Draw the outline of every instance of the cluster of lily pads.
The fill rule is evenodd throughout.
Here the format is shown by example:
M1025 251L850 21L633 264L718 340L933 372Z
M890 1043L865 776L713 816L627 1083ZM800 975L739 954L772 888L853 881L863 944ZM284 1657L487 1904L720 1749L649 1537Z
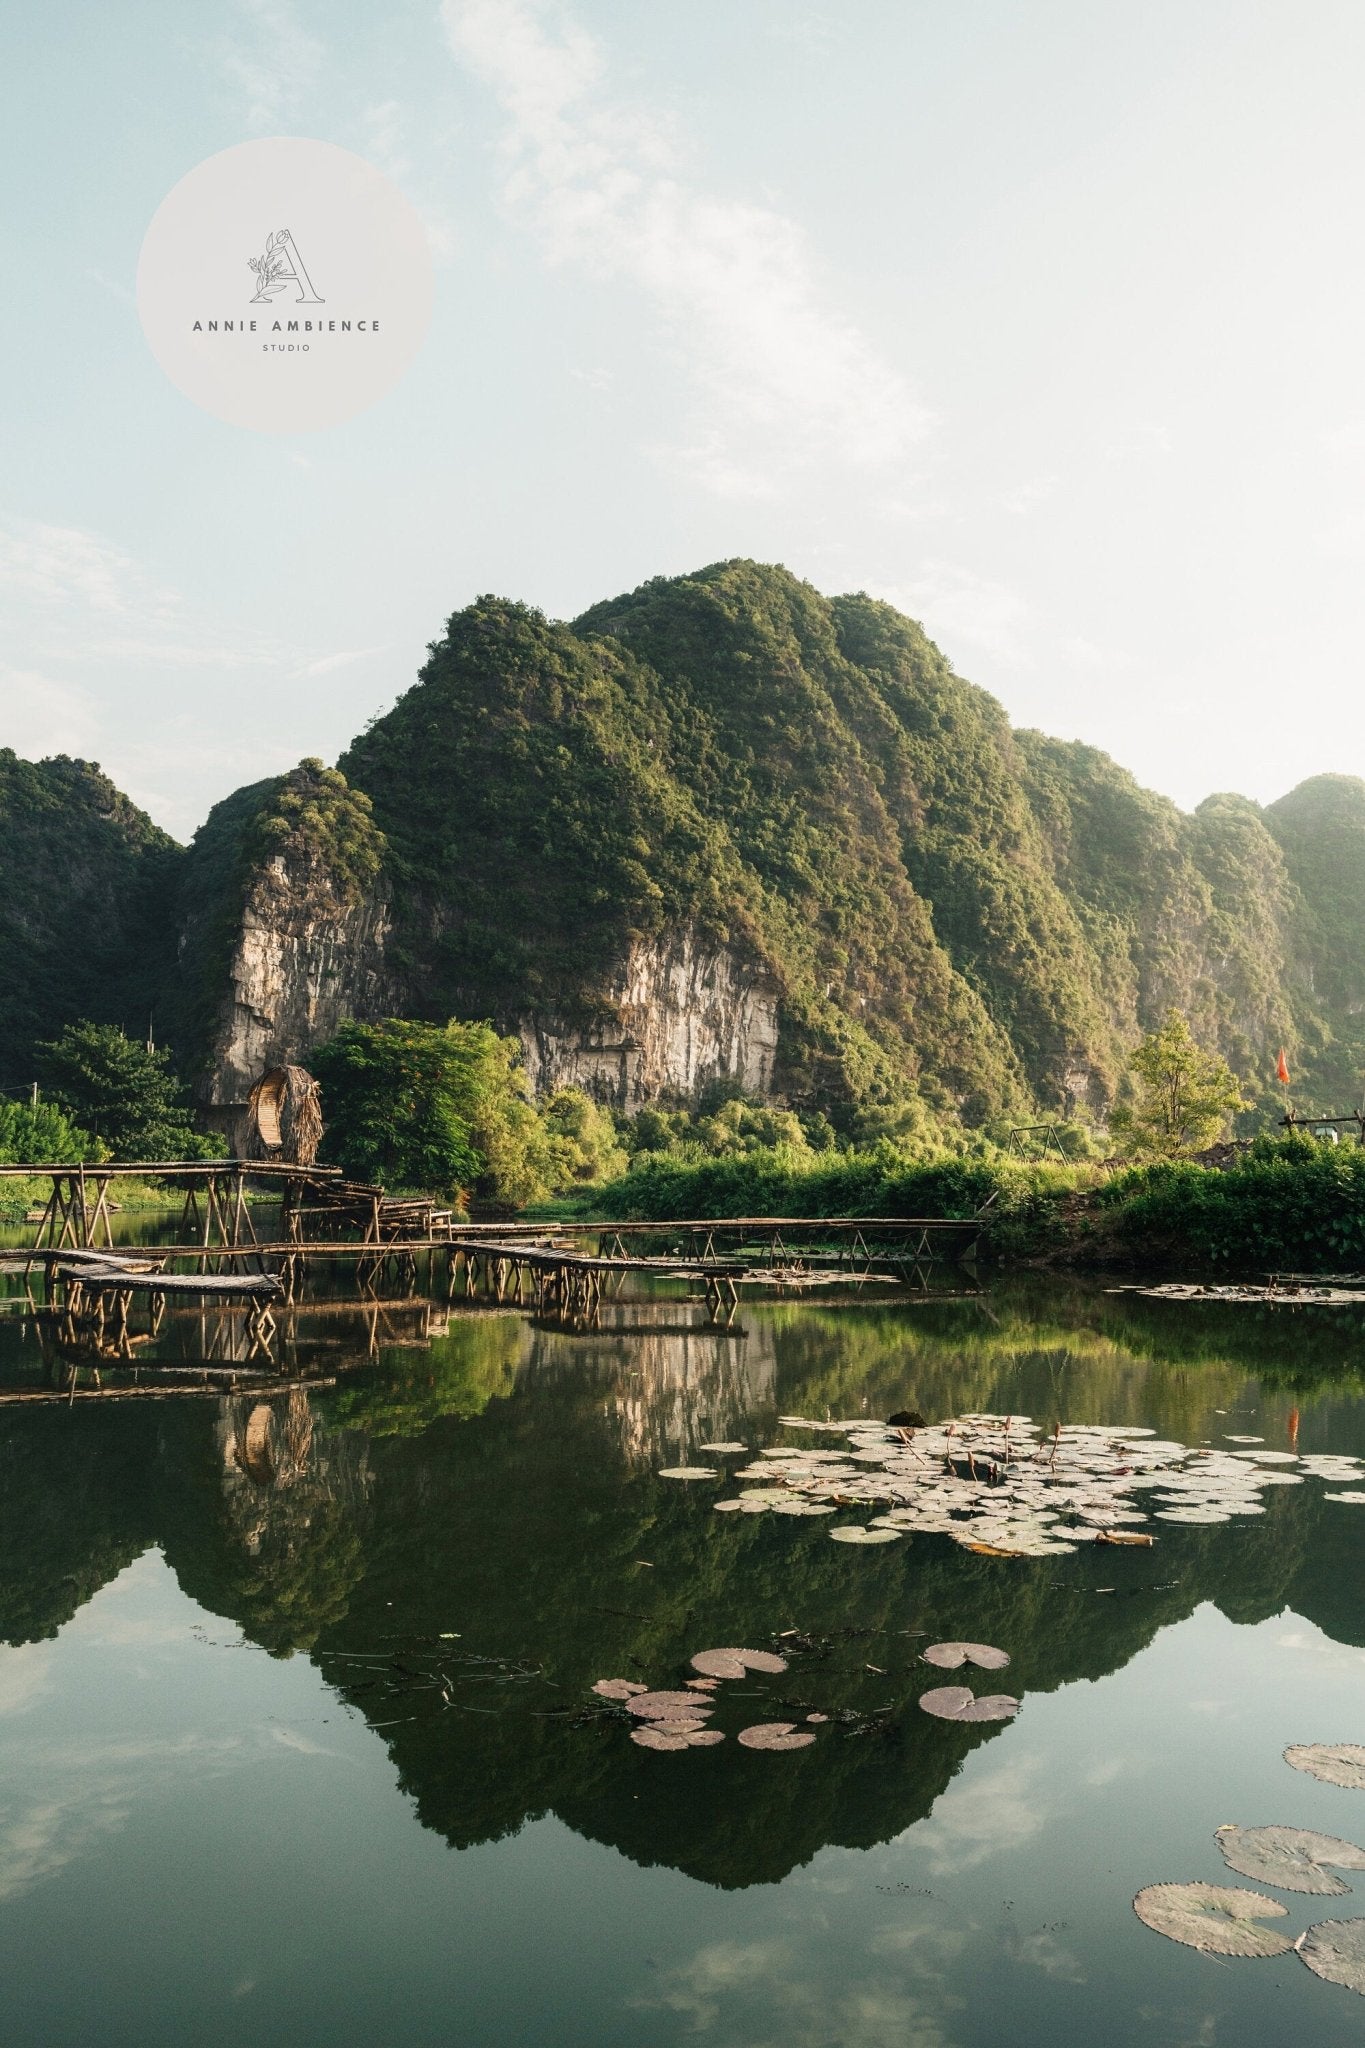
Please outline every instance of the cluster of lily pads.
M619 1678L599 1679L590 1689L598 1697L621 1705L638 1723L630 1737L639 1748L674 1751L715 1745L725 1740L724 1732L708 1726L723 1681L744 1678L750 1673L781 1674L788 1668L787 1660L776 1653L735 1647L699 1651L689 1661L693 1673L679 1689L652 1689L640 1682ZM919 1697L920 1708L939 1719L964 1722L1007 1720L1018 1712L1020 1701L1011 1695L974 1695L966 1685L933 1688ZM743 1747L768 1751L791 1751L809 1746L817 1739L811 1729L830 1720L826 1713L815 1711L804 1714L804 1726L790 1721L762 1721L740 1729L736 1739ZM967 1642L946 1642L928 1646L921 1654L925 1664L952 1671L968 1664L987 1670L1003 1669L1010 1661L1007 1653L992 1646Z
M1241 1958L1276 1956L1294 1951L1317 1976L1365 1995L1365 1916L1313 1924L1294 1940L1263 1922L1287 1917L1288 1908L1278 1900L1248 1889L1193 1883L1158 1883L1139 1891L1132 1904L1140 1920L1155 1931L1204 1953ZM1228 1868L1282 1890L1320 1896L1342 1895L1351 1888L1330 1873L1335 1870L1365 1871L1365 1849L1337 1837L1290 1826L1241 1827L1226 1824L1214 1835ZM1284 1752L1285 1762L1323 1781L1346 1789L1365 1790L1365 1744L1293 1745Z
M1181 1524L1214 1524L1264 1512L1263 1494L1269 1487L1302 1484L1307 1477L1341 1484L1326 1499L1365 1506L1365 1458L1268 1450L1258 1438L1228 1435L1223 1448L1162 1440L1149 1428L1069 1424L1044 1432L1027 1417L974 1413L933 1424L781 1417L782 1428L843 1438L848 1448L772 1446L728 1475L746 1489L713 1502L716 1512L821 1517L846 1507L880 1508L868 1521L831 1526L830 1538L850 1545L894 1543L916 1533L945 1534L981 1555L1036 1557L1063 1554L1086 1542L1151 1545L1154 1534L1137 1526L1153 1520ZM665 1467L658 1477L687 1482L717 1481L726 1476L719 1465ZM723 1442L700 1447L710 1457L750 1455L743 1443Z
M598 1680L591 1689L598 1697L621 1703L640 1724L632 1730L631 1739L640 1748L671 1751L716 1745L726 1739L723 1732L706 1725L714 1711L714 1695L724 1680L744 1678L751 1671L778 1675L787 1669L787 1660L775 1653L744 1648L728 1647L697 1652L690 1660L693 1674L679 1690L653 1690L638 1682L619 1678ZM811 1727L783 1721L763 1721L740 1730L736 1740L746 1748L770 1751L788 1751L807 1747L817 1740ZM823 1724L829 1717L816 1711L805 1716L807 1724Z

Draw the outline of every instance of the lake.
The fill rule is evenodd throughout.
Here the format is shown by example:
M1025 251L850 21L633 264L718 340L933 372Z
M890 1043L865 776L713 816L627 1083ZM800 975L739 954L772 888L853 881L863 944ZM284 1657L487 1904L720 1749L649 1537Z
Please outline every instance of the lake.
M1288 1953L1249 1959L1200 1954L1140 1924L1133 1895L1164 1880L1253 1888L1281 1901L1286 1935L1361 1912L1353 1896L1303 1896L1228 1870L1214 1830L1281 1823L1365 1843L1365 1795L1289 1767L1287 1745L1365 1743L1365 1515L1316 1457L1365 1458L1365 1320L1358 1312L1164 1303L1033 1276L951 1299L745 1300L727 1325L663 1283L603 1307L600 1329L570 1332L510 1310L413 1300L367 1311L320 1300L282 1318L281 1364L311 1383L289 1392L0 1406L0 1910L6 2048L139 2048L230 2043L557 2048L1140 2048L1359 2043L1365 2005ZM779 1417L870 1424L896 1413L1032 1417L1044 1450L1057 1425L1114 1425L1106 1446L1157 1441L1297 1478L1222 1520L1131 1522L1158 1541L986 1556L928 1528L862 1547L830 1536L880 1511L715 1513L752 1453L849 1439L796 1431ZM787 1669L720 1682L708 1701L724 1742L659 1753L631 1741L642 1719L590 1690L604 1677L670 1690L716 1645L778 1651ZM1009 1668L964 1677L1023 1702L1006 1722L944 1722L919 1708L924 1690L963 1681L921 1657L943 1639L1000 1647ZM0 1391L42 1384L39 1339L11 1302L0 1318ZM738 1731L775 1719L817 1736L796 1752L749 1749ZM170 1315L156 1355L185 1360L210 1339L196 1318ZM694 1461L728 1476L689 1483L656 1475Z

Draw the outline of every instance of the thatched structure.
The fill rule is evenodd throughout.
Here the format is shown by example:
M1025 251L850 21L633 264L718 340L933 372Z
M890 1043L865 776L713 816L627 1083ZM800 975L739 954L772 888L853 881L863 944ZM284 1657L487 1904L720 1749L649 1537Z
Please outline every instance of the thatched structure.
M252 1087L237 1135L237 1156L247 1159L267 1159L306 1166L314 1162L323 1134L320 1087L307 1070L295 1064L269 1068Z

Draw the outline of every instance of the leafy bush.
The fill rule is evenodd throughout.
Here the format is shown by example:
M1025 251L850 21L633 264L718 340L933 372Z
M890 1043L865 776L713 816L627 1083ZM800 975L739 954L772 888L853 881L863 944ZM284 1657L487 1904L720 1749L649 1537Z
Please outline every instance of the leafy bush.
M322 1086L326 1132L323 1154L355 1178L430 1191L468 1190L497 1201L521 1204L545 1192L553 1177L553 1155L546 1127L527 1099L518 1040L499 1037L489 1025L452 1021L444 1026L391 1018L373 1026L350 1022L312 1055L312 1068Z
M76 1126L55 1104L43 1102L35 1104L0 1101L0 1162L7 1164L73 1164L108 1156L105 1147L89 1133Z
M1115 1235L1128 1245L1175 1249L1192 1264L1211 1262L1258 1269L1343 1270L1365 1266L1365 1148L1331 1146L1300 1137L1262 1138L1236 1163L1220 1171L1181 1161L1136 1168L1115 1178L1101 1194L1101 1205L1111 1211Z

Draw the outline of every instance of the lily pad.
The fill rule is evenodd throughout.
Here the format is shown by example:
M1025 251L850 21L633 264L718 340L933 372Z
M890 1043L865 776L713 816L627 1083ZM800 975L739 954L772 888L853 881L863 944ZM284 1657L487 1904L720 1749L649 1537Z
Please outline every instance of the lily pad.
M796 1749L811 1745L816 1741L815 1735L788 1722L768 1722L753 1725L741 1731L738 1736L739 1743L747 1748L771 1751Z
M667 1479L688 1481L714 1479L722 1476L716 1468L695 1466L680 1466L672 1468L661 1468L655 1476Z
M695 1693L680 1690L643 1692L633 1697L627 1702L627 1711L640 1718L659 1720L674 1718L688 1718L710 1712L711 1708L703 1701L699 1701Z
M1002 1669L1011 1662L1008 1653L985 1644L955 1641L930 1645L921 1653L924 1661L944 1669L956 1669L967 1663L986 1669Z
M1365 1490L1325 1492L1321 1497L1325 1500L1347 1504L1356 1504L1365 1505Z
M1322 1866L1353 1870L1365 1870L1365 1850L1339 1838L1296 1827L1274 1825L1252 1828L1227 1825L1217 1830L1215 1836L1227 1866L1238 1873L1291 1891L1336 1896L1351 1889Z
M621 1701L646 1692L648 1688L641 1683L620 1679L604 1679L595 1682L591 1689L594 1694L607 1699Z
M927 1691L920 1697L919 1704L924 1711L938 1718L960 1719L964 1709L973 1702L974 1696L968 1687L942 1687Z
M1330 1784L1349 1789L1365 1790L1365 1744L1328 1744L1292 1745L1284 1751L1284 1760L1292 1766Z
M726 1740L723 1731L703 1728L690 1733L687 1738L688 1747L712 1746Z
M1201 1882L1153 1884L1138 1893L1132 1902L1135 1912L1148 1928L1204 1953L1241 1957L1277 1956L1290 1950L1294 1944L1278 1931L1256 1924L1263 1920L1287 1916L1287 1908L1264 1895L1244 1889L1220 1887Z
M632 1730L631 1739L638 1746L654 1750L685 1750L689 1745L689 1737L685 1735L669 1734L654 1726L645 1726Z
M730 1497L713 1502L714 1511L723 1512L738 1512L744 1510L745 1504L743 1497Z
M833 1528L828 1532L832 1540L858 1545L879 1544L901 1540L902 1532L892 1529L867 1527L859 1525L846 1525Z
M1309 1928L1298 1944L1299 1953L1306 1966L1321 1978L1365 1995L1365 1918L1321 1922Z
M956 1718L968 1722L987 1721L1001 1721L1013 1718L1019 1712L1020 1702L1017 1697L1005 1695L984 1695L976 1697Z
M690 1660L693 1670L705 1677L715 1679L742 1678L749 1670L778 1675L787 1669L787 1661L774 1653L731 1647L697 1652Z
M748 1446L741 1442L716 1442L703 1444L697 1447L703 1452L719 1455L729 1455L742 1453L748 1451Z

